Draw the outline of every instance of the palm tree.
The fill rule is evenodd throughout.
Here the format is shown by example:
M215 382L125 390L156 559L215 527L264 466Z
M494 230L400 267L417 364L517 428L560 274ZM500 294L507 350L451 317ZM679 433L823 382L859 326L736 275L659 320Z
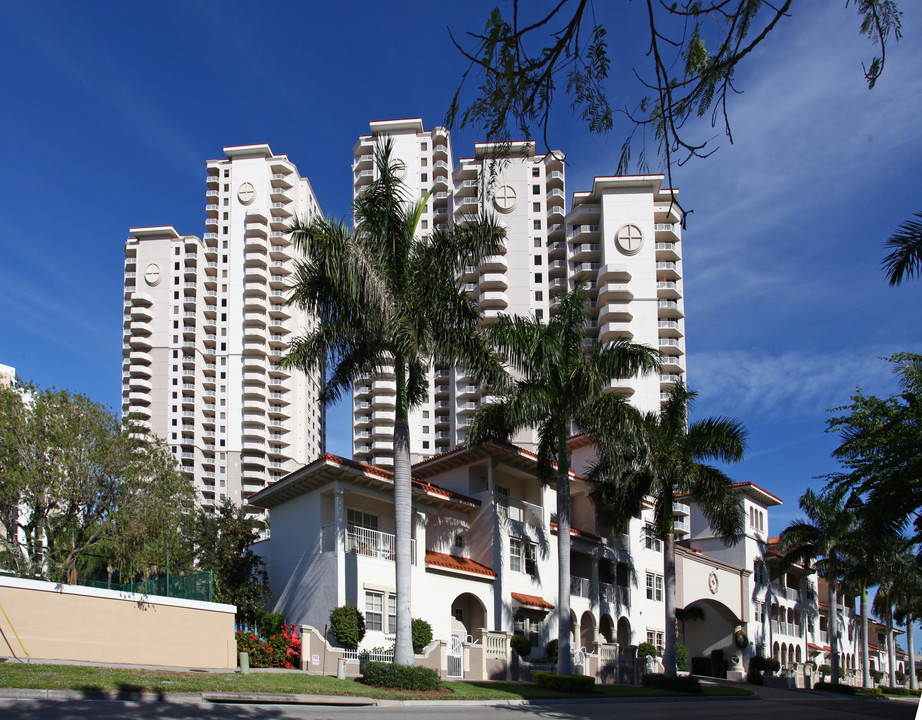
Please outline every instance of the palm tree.
M849 561L843 572L843 578L846 584L859 595L861 634L861 666L863 687L871 687L868 634L868 613L867 588L877 583L878 571L876 544L879 535L869 532L869 524L860 522L852 532L849 547ZM853 494L845 506L851 509L858 509L862 507L860 500L854 499L858 495Z
M840 677L838 639L838 627L839 623L837 597L839 582L847 566L855 537L854 532L857 521L855 513L845 506L844 499L846 488L841 486L818 495L809 488L800 499L800 507L807 519L794 522L780 534L778 548L788 562L802 562L806 568L812 566L826 578L828 587L829 631L831 662L831 682L838 684Z
M599 452L604 453L616 439L636 438L640 427L640 414L618 395L604 391L608 381L658 370L657 353L651 349L625 340L585 347L583 330L587 323L587 304L583 281L579 278L573 290L559 298L552 319L546 324L535 317L502 317L487 329L494 348L519 379L507 379L502 387L494 387L501 400L483 405L472 420L468 441L472 445L507 439L520 429L537 428L537 474L546 483L556 480L558 545L558 674L565 675L572 673L570 645L570 468L566 442L573 424L596 441Z
M913 277L922 274L922 213L915 213L916 220L907 220L888 240L884 246L891 251L881 262L890 286L899 286L905 277Z
M746 446L746 431L738 420L716 417L688 424L688 408L697 395L678 382L671 390L659 413L647 413L644 417L645 436L649 449L647 457L626 457L620 465L597 464L588 475L596 486L594 494L598 508L611 517L612 528L622 529L640 512L644 498L650 496L654 498L654 523L657 535L664 543L665 623L665 651L663 659L665 674L671 677L676 675L675 543L673 505L677 496L690 495L716 532L728 543L735 543L744 530L744 515L741 501L732 488L732 481L720 470L705 463L709 461L734 462L741 460Z
M908 626L907 635L908 648L913 652L911 627L915 610L919 604L920 592L920 583L918 571L918 562L911 549L911 545L903 538L892 538L878 544L877 554L879 586L874 599L873 608L875 613L886 620L890 688L895 686L895 672L894 621L906 622Z
M397 623L395 662L412 665L410 561L411 523L411 481L408 410L426 398L428 363L463 364L477 375L490 377L491 357L480 337L478 306L460 289L457 280L464 265L478 265L484 256L496 252L504 236L499 226L487 216L449 231L437 231L428 239L417 238L417 227L429 196L417 201L409 196L398 175L402 167L392 159L392 140L379 144L375 150L376 178L354 202L354 230L350 232L343 224L320 219L309 222L295 221L291 228L292 238L305 257L298 265L289 302L316 314L318 325L293 341L281 365L306 370L331 368L321 392L321 402L335 403L358 376L392 367L396 380L396 407L393 445L396 554Z

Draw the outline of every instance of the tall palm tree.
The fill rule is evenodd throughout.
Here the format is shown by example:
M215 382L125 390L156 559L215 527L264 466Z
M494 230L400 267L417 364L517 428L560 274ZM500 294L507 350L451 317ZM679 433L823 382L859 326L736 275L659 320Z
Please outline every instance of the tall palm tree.
M894 621L906 622L909 627L907 634L908 646L913 653L911 625L914 612L919 603L921 584L920 582L918 562L911 549L911 544L903 538L893 538L878 544L877 556L879 585L874 599L873 608L876 613L885 620L887 628L888 662L889 668L889 685L894 688L896 664L894 640Z
M519 430L535 427L538 435L537 468L539 477L546 482L556 481L558 545L558 674L565 675L572 673L570 638L570 470L567 442L573 424L595 440L600 453L605 453L616 440L637 439L640 427L640 414L619 395L605 392L606 383L613 379L624 379L659 369L656 351L625 340L585 347L583 340L587 317L587 303L583 282L580 278L572 291L563 295L557 302L554 315L546 325L535 317L502 317L487 329L495 351L519 379L508 379L502 387L495 387L500 401L483 405L472 420L468 441L471 446L497 440L506 440Z
M664 543L665 634L664 672L673 678L676 674L675 540L673 507L676 496L690 495L716 532L728 543L735 543L744 531L744 515L741 501L724 472L706 463L710 461L729 463L741 460L746 447L747 432L738 420L716 417L688 424L688 408L697 395L678 382L671 390L659 413L647 413L644 417L645 438L649 448L647 457L626 457L617 467L598 463L588 475L596 486L594 494L598 508L610 517L612 528L624 529L632 517L639 514L645 497L652 496L654 500L654 523L657 535Z
M375 151L376 178L353 204L354 229L350 232L343 224L320 219L309 222L295 221L291 229L293 240L305 257L297 266L290 301L318 316L316 328L293 340L281 365L306 370L329 369L320 400L332 404L348 390L355 377L392 367L396 380L396 407L393 446L396 555L397 624L395 662L413 664L410 608L411 479L408 410L426 398L428 363L463 364L479 376L490 377L491 357L479 334L479 307L461 290L457 280L464 265L478 265L483 257L497 251L505 232L487 215L450 231L437 231L425 240L417 236L417 228L428 198L410 198L399 177L401 166L392 157L392 141L380 142Z
M891 252L881 262L890 286L899 286L905 277L914 277L922 274L922 213L915 213L916 220L911 219L904 222L888 240L884 246Z
M870 532L868 524L860 521L852 532L849 544L848 562L843 571L843 581L859 595L859 599L862 687L871 687L868 633L868 610L867 589L878 582L877 543L878 535ZM846 506L853 504L851 498Z
M807 519L795 521L781 533L778 546L788 562L802 562L806 568L812 566L826 578L828 587L829 631L831 662L831 681L838 684L840 677L838 638L838 626L839 622L837 601L839 582L848 563L857 521L855 513L845 506L844 498L847 487L837 487L818 495L809 488L800 498L800 507Z

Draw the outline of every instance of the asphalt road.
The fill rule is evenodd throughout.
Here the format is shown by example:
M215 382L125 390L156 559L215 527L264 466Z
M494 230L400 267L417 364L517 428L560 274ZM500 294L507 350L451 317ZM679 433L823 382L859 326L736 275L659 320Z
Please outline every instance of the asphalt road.
M221 704L195 702L148 702L93 700L0 699L0 716L3 720L25 718L32 720L183 720L197 718L220 720L279 720L312 719L335 720L411 720L437 717L441 720L505 720L535 718L606 720L671 720L679 718L693 720L794 720L802 718L821 720L849 720L861 718L885 718L899 720L916 718L916 702L863 700L832 697L792 697L710 701L700 700L627 702L623 701L600 702L595 700L504 706L457 703L418 703L372 707L335 707L292 705Z

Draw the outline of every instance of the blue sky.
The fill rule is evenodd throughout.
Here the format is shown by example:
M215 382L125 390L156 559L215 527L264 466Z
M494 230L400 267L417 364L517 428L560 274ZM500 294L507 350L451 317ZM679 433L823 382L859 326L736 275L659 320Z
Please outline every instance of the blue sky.
M5 68L0 123L0 363L14 365L22 378L79 391L118 409L120 395L123 242L131 226L174 224L181 233L204 233L205 162L228 145L268 142L276 153L286 153L311 181L326 214L345 218L350 203L352 145L372 120L421 116L428 128L441 123L465 63L449 44L448 31L479 30L492 4L411 2L390 3L3 3L0 8L0 59ZM697 131L721 147L714 156L675 170L675 181L690 217L684 243L689 383L700 392L697 416L724 414L741 418L751 432L748 458L730 470L735 479L757 482L786 501L770 514L773 534L799 515L796 501L815 476L837 469L829 457L836 439L824 433L826 409L847 403L856 386L883 395L895 391L887 364L877 358L902 350L922 352L919 331L920 282L889 289L879 269L884 241L900 223L922 208L922 76L922 7L904 1L904 41L890 47L886 72L873 91L866 90L861 69L875 50L857 31L857 14L840 3L795 3L796 11L736 75L743 93L730 99L734 145L704 124ZM617 129L608 137L590 136L560 102L550 142L568 154L568 191L590 189L593 176L613 174L623 134ZM636 90L628 69L638 59L636 2L625 17L612 17L612 89L616 107L630 102ZM328 448L349 454L349 413L341 407L329 413ZM454 157L470 155L478 135L453 132Z

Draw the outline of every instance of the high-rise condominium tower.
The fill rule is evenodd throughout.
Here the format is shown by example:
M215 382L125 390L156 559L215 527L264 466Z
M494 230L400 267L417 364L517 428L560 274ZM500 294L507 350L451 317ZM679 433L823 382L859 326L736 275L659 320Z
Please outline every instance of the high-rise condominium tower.
M647 176L596 177L591 191L574 193L572 207L566 218L567 244L555 243L549 248L551 293L552 297L573 286L579 276L585 280L591 306L590 322L584 342L588 345L624 337L659 350L662 354L662 374L609 382L609 388L630 398L633 405L644 411L659 410L662 395L677 381L684 381L685 361L685 334L681 240L681 211L674 202L677 191L662 188L663 175Z
M210 509L226 497L237 503L299 466L315 459L324 449L324 413L318 401L319 377L283 370L276 365L292 337L311 327L314 319L286 303L295 254L287 228L294 215L307 219L320 212L312 188L286 155L274 155L267 144L224 148L226 159L207 162L206 231L203 238L181 235L172 226L134 228L125 244L123 379L123 410L168 442L187 475L193 478L201 505Z
M658 410L662 394L684 375L684 326L680 234L681 215L672 191L662 188L663 176L596 178L591 191L575 193L570 213L566 213L565 165L563 152L537 153L534 142L518 142L503 146L476 144L474 158L462 158L452 171L450 137L442 127L426 133L420 119L371 123L371 134L360 138L354 149L354 195L358 195L375 177L373 154L376 143L387 137L394 141L394 156L404 165L409 197L422 197L429 189L435 190L419 229L421 237L442 224L462 222L486 208L506 227L507 237L502 252L467 270L459 282L480 304L486 324L502 314L524 314L548 320L554 312L553 297L573 287L578 277L585 279L592 310L585 345L626 337L664 352L663 374L610 382L609 389L629 397L640 410ZM416 460L447 451L464 441L471 418L482 400L481 390L463 370L434 368L430 378L429 400L410 413L411 453ZM395 390L393 374L385 372L356 381L353 396L353 452L359 461L391 467ZM528 432L513 439L526 448L535 440Z

